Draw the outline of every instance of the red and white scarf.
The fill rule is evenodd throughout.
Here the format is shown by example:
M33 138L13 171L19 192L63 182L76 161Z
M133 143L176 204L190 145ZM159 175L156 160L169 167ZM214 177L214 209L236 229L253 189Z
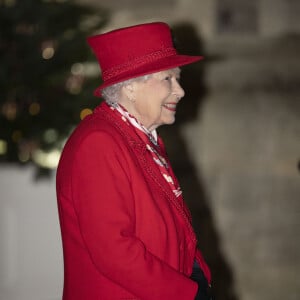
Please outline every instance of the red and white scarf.
M173 177L168 164L167 160L161 152L158 142L158 138L156 130L150 131L144 126L133 116L122 106L119 104L115 104L110 106L113 111L118 112L121 118L125 122L127 122L133 126L137 134L143 141L146 145L146 147L160 171L162 175L169 185L171 189L175 195L177 197L181 196L182 192L180 187L177 182Z

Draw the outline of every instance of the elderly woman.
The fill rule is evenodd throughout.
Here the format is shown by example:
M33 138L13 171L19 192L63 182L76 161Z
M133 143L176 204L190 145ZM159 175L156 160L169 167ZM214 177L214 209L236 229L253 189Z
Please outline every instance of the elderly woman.
M199 60L203 57L179 55L173 47L170 28L164 23L156 22L129 27L94 36L88 38L88 42L97 57L102 70L103 84L94 92L98 96L102 96L106 101L101 103L93 112L80 123L67 142L63 151L57 173L57 192L59 213L63 242L65 274L63 300L110 300L114 299L169 300L178 300L209 299L208 292L211 280L209 270L200 252L196 247L196 238L192 227L190 214L184 202L179 184L172 170L162 141L155 130L160 126L174 123L177 104L185 94L179 83L180 73L179 67Z

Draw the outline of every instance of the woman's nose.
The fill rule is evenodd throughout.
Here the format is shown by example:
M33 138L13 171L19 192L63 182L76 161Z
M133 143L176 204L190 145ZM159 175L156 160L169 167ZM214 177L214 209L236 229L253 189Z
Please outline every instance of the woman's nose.
M174 87L173 89L173 93L174 93L180 98L184 97L185 93L179 82L176 79L175 81Z

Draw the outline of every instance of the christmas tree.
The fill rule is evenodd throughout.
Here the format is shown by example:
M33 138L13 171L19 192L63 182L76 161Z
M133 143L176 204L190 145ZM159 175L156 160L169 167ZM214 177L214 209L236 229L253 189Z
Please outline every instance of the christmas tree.
M98 104L99 100L93 96L93 91L99 83L99 68L86 42L86 37L100 28L107 22L108 14L105 10L101 10L79 4L69 0L0 0L0 162L25 164L32 163L40 170L50 169L56 166L61 149L66 138L75 125Z

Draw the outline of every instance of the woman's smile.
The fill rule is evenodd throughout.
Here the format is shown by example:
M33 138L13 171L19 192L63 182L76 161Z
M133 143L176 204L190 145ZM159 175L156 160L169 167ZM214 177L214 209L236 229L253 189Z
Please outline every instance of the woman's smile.
M177 103L167 103L163 105L164 108L170 111L175 112L176 112Z

